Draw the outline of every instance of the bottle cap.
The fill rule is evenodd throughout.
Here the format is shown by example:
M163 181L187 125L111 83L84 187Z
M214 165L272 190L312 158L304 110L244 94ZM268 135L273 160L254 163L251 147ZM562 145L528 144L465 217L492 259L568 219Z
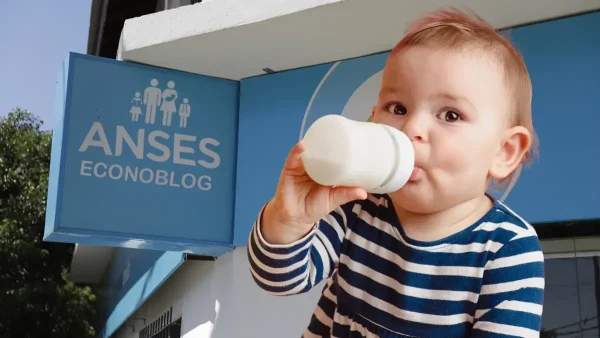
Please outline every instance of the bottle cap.
M370 191L372 193L388 193L396 191L406 184L412 173L415 161L414 150L412 143L407 135L395 128L382 124L383 129L387 131L391 138L393 139L396 151L394 155L395 157L395 170L391 172L389 176L380 187Z

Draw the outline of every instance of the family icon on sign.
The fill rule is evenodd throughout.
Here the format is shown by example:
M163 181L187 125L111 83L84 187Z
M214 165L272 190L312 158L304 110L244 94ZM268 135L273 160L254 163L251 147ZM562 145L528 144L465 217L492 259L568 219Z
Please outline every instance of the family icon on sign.
M159 109L162 113L162 126L171 126L172 120L172 115L177 112L179 116L179 127L186 128L188 119L191 113L191 106L187 98L183 98L182 102L179 106L179 110L177 110L176 101L178 97L178 93L175 89L175 81L168 81L167 85L167 89L161 90L158 86L159 83L157 79L152 79L149 87L145 89L143 99L140 92L136 92L134 97L131 102L132 106L130 112L133 122L139 122L139 117L142 113L142 105L145 105L146 110L145 115L145 123L150 124L154 124L156 119L156 113Z

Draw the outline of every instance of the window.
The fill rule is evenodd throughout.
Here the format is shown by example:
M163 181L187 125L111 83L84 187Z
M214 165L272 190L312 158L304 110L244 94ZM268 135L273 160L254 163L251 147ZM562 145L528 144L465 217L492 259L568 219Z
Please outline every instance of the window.
M139 338L181 338L181 318L180 318L172 322L172 316L173 312L171 307L168 311L142 329L139 333Z
M600 220L583 221L534 225L541 240L545 258L545 291L541 338L596 338L600 337L600 332L598 328L598 315L600 311Z

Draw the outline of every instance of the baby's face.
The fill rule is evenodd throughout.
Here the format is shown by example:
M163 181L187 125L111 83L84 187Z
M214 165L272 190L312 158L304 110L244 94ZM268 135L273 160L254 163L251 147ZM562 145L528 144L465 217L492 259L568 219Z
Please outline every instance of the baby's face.
M508 127L510 100L501 67L490 57L480 51L475 50L463 52L419 46L410 46L389 60L384 71L381 91L376 105L373 109L373 121L394 127L405 133L412 141L415 151L415 169L408 183L400 190L391 194L392 199L403 208L412 212L424 213L437 212L479 196L486 192L490 169L501 152L502 139Z

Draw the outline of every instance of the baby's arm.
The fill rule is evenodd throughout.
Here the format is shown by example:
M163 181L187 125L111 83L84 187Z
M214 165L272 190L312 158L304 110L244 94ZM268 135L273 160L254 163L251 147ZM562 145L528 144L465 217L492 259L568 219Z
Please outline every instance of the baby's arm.
M279 295L291 295L306 292L322 280L329 278L335 269L339 258L340 250L347 224L353 217L352 207L354 203L350 202L337 208L315 224L312 230L306 235L293 243L284 245L276 245L268 243L261 234L261 221L264 208L260 213L251 231L248 247L248 254L252 276L259 287L272 294Z
M512 337L540 337L544 290L544 259L540 244L532 228L529 234L524 236L518 235L504 245L486 265L483 280L483 285L478 302L471 338Z

